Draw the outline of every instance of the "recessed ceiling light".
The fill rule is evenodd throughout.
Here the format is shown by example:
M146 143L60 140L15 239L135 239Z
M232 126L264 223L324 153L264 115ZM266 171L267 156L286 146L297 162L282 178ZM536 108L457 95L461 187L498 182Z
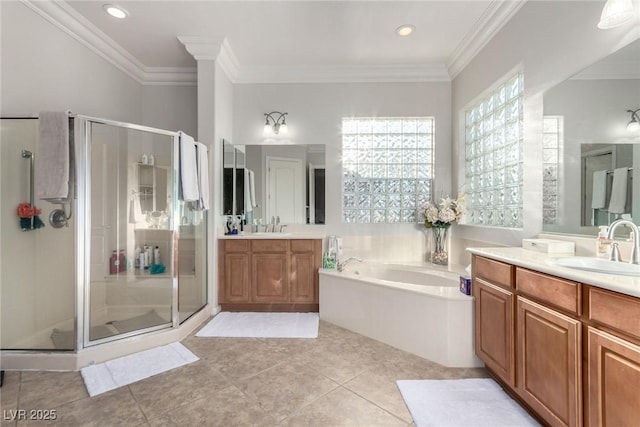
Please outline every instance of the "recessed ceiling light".
M119 6L109 4L105 4L103 7L106 12L110 15L114 17L119 19L123 19L127 17L128 16L128 12Z
M415 26L408 24L398 27L395 31L395 33L399 36L403 37L411 35L414 31L415 30Z

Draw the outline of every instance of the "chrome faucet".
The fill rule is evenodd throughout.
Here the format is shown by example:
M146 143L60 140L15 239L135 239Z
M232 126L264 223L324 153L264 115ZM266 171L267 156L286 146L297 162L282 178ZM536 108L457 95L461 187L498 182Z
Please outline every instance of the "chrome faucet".
M340 272L342 272L345 267L350 263L354 261L359 262L363 262L363 260L359 258L355 257L351 257L342 262L338 262L337 265L337 270Z
M631 221L623 219L619 219L610 224L607 239L612 240L614 236L614 232L616 228L620 225L625 225L631 228L633 232L633 247L631 255L630 263L635 264L640 264L640 232L636 224ZM620 261L619 256L619 252L616 256L617 251L612 250L611 261Z

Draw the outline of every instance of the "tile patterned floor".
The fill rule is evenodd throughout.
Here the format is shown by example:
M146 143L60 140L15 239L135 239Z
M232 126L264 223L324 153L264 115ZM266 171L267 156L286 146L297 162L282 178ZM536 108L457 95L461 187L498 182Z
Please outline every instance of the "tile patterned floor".
M0 398L3 415L2 427L53 424L75 426L377 426L413 426L412 419L395 384L397 379L431 379L487 377L485 369L457 369L447 368L328 323L321 321L318 339L267 339L199 338L191 335L182 342L199 357L199 361L92 398L88 396L79 372L6 372L4 385L0 390ZM17 409L32 410L56 410L57 419L53 422L9 421Z

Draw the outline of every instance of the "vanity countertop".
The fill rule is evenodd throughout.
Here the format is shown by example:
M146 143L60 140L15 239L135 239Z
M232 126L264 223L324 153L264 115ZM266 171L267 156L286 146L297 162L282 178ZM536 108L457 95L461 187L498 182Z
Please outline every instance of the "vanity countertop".
M219 235L218 238L221 239L323 239L327 236L325 234L316 232L304 232L282 233L245 233L244 234L230 235Z
M548 254L516 247L494 247L490 248L467 248L467 250L473 254L527 268L563 278L586 284L591 285L625 294L631 296L640 297L640 277L609 274L581 270L549 264L548 261L554 258L565 257L569 255L555 254Z

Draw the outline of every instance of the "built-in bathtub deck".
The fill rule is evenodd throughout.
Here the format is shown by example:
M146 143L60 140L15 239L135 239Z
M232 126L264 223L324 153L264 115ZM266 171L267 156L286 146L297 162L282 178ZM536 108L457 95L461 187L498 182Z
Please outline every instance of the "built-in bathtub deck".
M429 270L412 266L363 264L342 273L324 269L320 270L320 318L337 325L449 367L482 367L482 363L475 355L473 345L473 298L459 292L459 276L455 273Z

